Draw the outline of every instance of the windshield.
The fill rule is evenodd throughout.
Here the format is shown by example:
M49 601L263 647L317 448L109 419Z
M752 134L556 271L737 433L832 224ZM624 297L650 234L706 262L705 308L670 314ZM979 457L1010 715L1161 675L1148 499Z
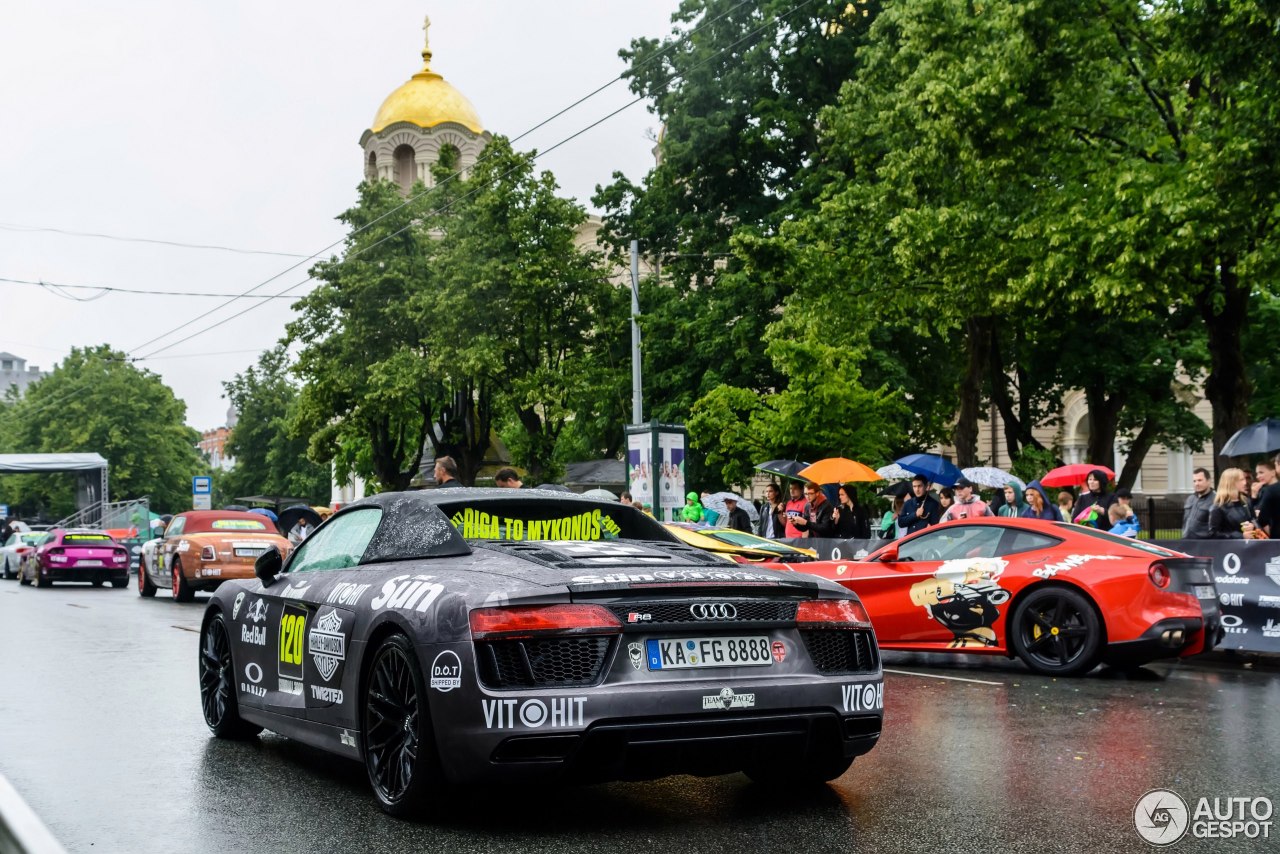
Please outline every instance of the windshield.
M733 545L771 551L775 551L780 553L797 551L794 548L784 543L779 543L734 530L726 531L701 531L706 536Z
M1163 557L1177 557L1179 553L1144 541L1114 535L1095 529L1079 525L1064 523L1054 523L1058 526L1078 534L1082 534L1106 541L1112 544L1132 548L1150 554Z
M630 507L605 502L561 501L516 498L509 500L487 500L443 502L437 504L464 539L501 540L583 541L625 539L671 541L672 537L653 519Z

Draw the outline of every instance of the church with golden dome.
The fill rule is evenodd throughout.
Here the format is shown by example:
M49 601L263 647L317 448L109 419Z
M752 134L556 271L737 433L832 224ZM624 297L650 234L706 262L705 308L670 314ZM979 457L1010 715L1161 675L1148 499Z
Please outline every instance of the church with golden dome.
M422 24L425 35L421 70L387 96L378 110L369 129L362 134L360 142L364 155L364 177L368 180L391 180L407 194L414 183L421 180L428 188L434 184L432 169L442 158L465 174L476 162L491 138L470 101L431 67L432 54L429 38L430 18Z

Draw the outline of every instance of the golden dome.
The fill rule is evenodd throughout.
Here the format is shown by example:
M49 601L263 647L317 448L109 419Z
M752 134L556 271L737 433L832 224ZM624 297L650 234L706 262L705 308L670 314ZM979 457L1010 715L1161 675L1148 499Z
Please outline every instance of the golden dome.
M446 122L455 122L478 134L483 133L483 126L475 109L465 96L430 68L432 53L427 45L422 52L424 64L422 69L389 95L381 105L372 123L371 131L377 133L396 122L408 122L427 129Z

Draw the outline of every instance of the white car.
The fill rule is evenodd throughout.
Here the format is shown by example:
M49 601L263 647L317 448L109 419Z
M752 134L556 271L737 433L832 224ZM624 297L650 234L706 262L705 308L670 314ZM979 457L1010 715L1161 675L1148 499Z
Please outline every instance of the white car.
M16 578L21 560L23 555L32 551L46 533L41 531L13 532L0 548L0 568L4 579L11 579Z

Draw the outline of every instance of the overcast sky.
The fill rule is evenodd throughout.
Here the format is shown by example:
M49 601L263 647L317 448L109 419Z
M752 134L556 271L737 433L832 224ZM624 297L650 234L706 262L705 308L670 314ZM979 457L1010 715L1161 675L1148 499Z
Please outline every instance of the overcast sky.
M666 35L677 0L562 0L540 3L493 0L438 2L301 0L193 2L189 0L131 0L121 3L7 0L0 16L0 278L190 293L239 294L301 261L297 258L170 247L28 230L44 228L309 255L344 237L334 217L352 203L361 174L360 138L385 96L421 68L422 18L430 13L433 67L470 99L488 130L514 137L623 71L617 52L634 37ZM48 370L73 347L105 343L139 356L177 344L143 365L160 374L187 405L187 422L200 430L224 424L227 405L220 384L245 368L280 337L291 314L288 300L240 301L148 347L139 346L226 301L214 298L111 294L81 304L37 287L0 280L0 348ZM594 187L617 169L638 180L650 166L655 117L641 103L538 161L555 173L565 193L587 204ZM516 145L523 149L548 147L633 99L622 81ZM306 262L256 293L281 292L305 279ZM196 332L255 303L258 308L203 335ZM82 299L101 292L66 291Z

